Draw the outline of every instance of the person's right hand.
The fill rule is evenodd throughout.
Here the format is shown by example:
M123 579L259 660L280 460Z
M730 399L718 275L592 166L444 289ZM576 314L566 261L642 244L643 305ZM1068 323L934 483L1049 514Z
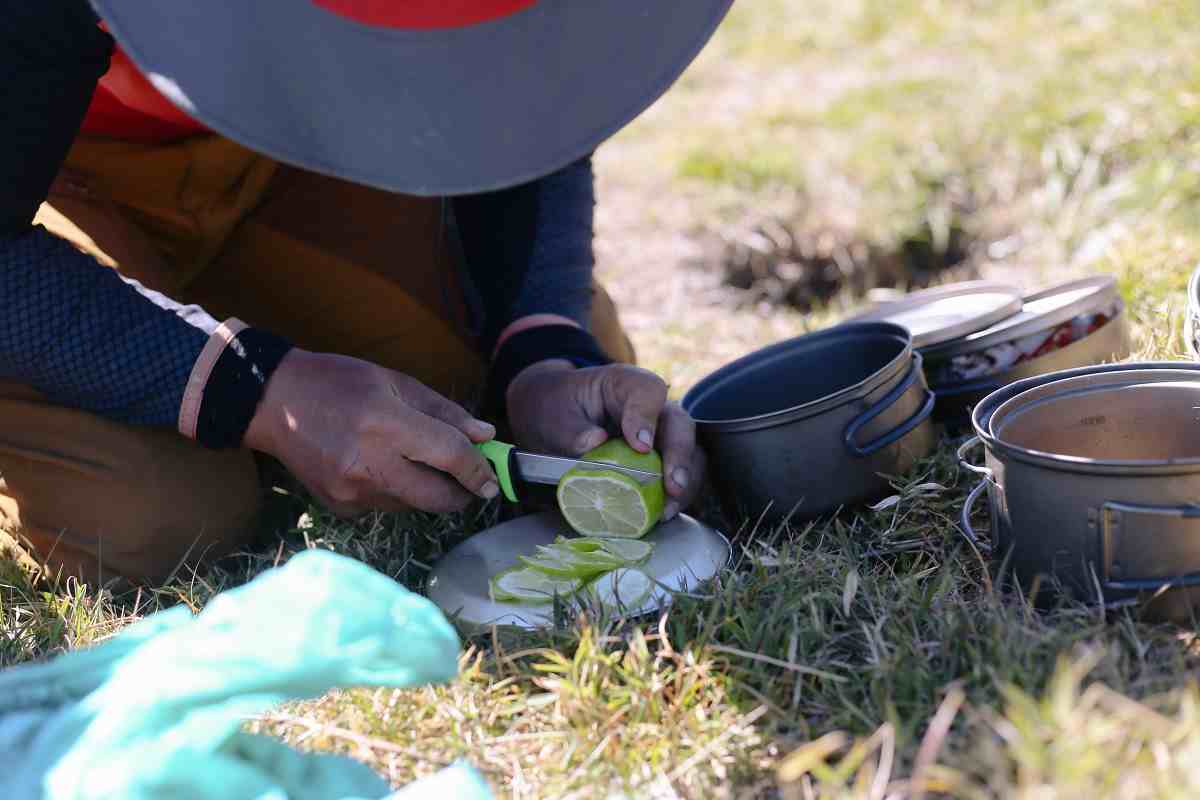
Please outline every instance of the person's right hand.
M293 349L284 357L269 380L257 410L244 436L244 445L276 457L332 511L345 515L363 511L416 509L439 512L460 510L475 496L491 499L500 491L490 464L472 444L492 439L496 429L412 378L355 358Z

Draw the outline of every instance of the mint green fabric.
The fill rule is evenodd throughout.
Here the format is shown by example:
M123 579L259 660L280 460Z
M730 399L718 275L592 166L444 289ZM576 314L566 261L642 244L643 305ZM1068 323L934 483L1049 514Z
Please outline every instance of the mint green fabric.
M433 604L356 560L319 550L308 550L241 587L217 595L197 616L180 606L147 617L93 648L65 654L47 663L16 667L0 673L0 796L6 800L322 800L448 800L483 800L492 796L481 776L465 762L395 792L367 766L342 756L301 753L272 738L243 732L244 720L288 701L315 698L336 687L406 687L449 681L456 675L460 642L453 628Z

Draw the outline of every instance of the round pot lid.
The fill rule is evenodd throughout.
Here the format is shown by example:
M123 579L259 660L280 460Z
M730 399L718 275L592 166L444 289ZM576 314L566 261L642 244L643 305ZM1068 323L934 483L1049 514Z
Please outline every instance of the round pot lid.
M846 321L850 322L883 321L895 323L908 329L913 339L913 347L919 350L953 340L986 328L1021 311L1022 301L1020 290L1006 284L987 281L973 281L933 288L906 295L901 299L884 303Z
M1020 311L986 328L955 339L922 348L922 354L931 359L946 358L964 353L974 352L1040 332L1064 323L1085 312L1097 310L1117 301L1119 297L1114 276L1100 275L1056 285L1025 296Z
M481 532L458 545L434 566L427 584L427 595L447 616L469 627L512 626L527 629L551 627L554 623L554 603L528 605L496 602L489 595L489 579L498 573L519 564L519 556L534 554L538 545L549 545L560 535L574 538L573 532L558 512L545 512L515 519ZM664 587L673 591L691 591L714 576L728 564L731 554L730 542L720 533L683 513L657 527L642 539L654 545L651 555L639 568ZM671 595L661 587L656 587L647 600L633 615L651 613L670 603Z

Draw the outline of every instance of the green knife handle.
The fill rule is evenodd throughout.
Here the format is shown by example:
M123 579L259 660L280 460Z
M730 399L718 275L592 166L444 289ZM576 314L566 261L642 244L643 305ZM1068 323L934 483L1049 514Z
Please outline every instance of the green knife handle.
M476 444L477 449L491 462L498 479L504 497L511 502L518 502L512 479L512 456L515 446L494 440L482 443Z

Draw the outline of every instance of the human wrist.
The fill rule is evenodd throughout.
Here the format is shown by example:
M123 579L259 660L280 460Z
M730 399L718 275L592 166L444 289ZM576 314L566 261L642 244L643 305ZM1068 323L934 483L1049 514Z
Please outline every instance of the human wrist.
M489 411L500 417L506 416L508 391L517 376L532 368L574 368L606 364L612 361L590 334L578 326L553 324L530 328L511 335L497 351L488 380L487 403Z
M279 366L294 348L290 343L266 331L250 327L234 318L221 324L210 337L193 368L181 406L178 427L181 433L207 447L220 448L244 446L246 433Z
M518 319L509 324L500 332L491 355L494 359L503 346L511 337L524 331L543 326L563 325L573 327L582 330L583 326L576 321L558 314L538 313L525 316Z
M292 348L279 362L265 386L260 400L247 426L243 439L243 447L270 455L277 455L280 442L285 434L287 426L287 398L295 396L305 381L302 376L309 372L307 364L313 354L298 348Z

